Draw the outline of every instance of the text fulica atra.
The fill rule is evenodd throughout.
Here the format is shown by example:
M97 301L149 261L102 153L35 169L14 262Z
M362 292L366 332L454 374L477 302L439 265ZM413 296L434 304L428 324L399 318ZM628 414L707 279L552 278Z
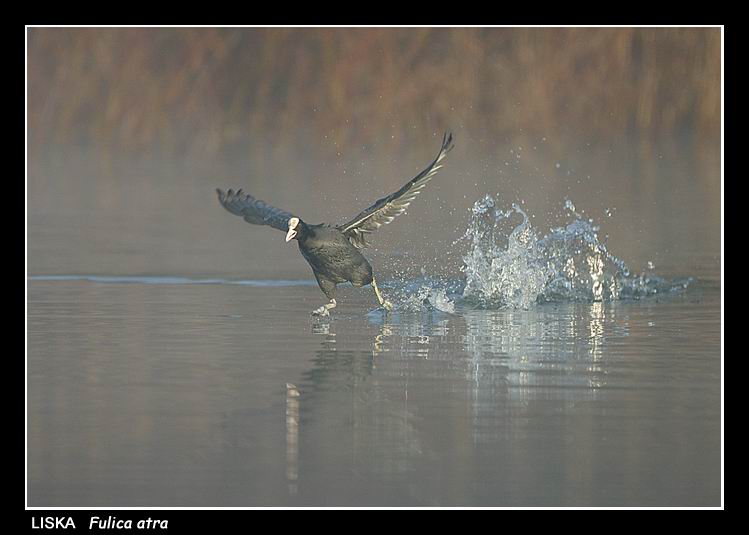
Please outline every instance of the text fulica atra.
M239 190L235 192L230 189L226 192L217 189L219 201L231 213L241 216L249 223L270 226L286 232L286 242L296 238L301 252L310 265L321 289L330 301L312 312L317 315L329 315L329 310L336 306L335 293L337 284L351 282L356 288L371 284L380 305L389 310L393 305L383 297L374 278L372 267L359 250L368 246L365 240L365 235L390 222L404 211L441 166L440 162L452 147L452 134L445 134L439 154L431 164L399 190L379 200L345 224L334 226L326 224L309 224L292 214L274 207Z

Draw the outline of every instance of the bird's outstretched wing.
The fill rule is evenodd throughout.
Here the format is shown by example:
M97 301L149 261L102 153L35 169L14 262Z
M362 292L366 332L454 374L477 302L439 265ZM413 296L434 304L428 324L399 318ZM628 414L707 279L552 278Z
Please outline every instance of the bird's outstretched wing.
M231 213L242 217L249 223L261 225L268 225L274 228L284 231L288 231L288 220L294 216L290 213L274 207L248 194L244 194L241 189L235 192L230 188L227 192L217 189L218 198L221 204Z
M442 145L439 153L433 162L414 178L397 191L377 201L350 221L338 227L341 232L345 234L354 246L358 248L363 248L368 246L365 240L365 235L392 221L395 217L403 213L412 201L421 191L426 184L442 166L440 162L452 148L452 134L446 133L443 138Z

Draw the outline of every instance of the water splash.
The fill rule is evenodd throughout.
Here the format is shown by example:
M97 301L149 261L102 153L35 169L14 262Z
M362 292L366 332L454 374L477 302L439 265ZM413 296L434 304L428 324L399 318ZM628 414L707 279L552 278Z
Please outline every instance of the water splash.
M463 258L464 263L462 270L466 276L466 283L462 296L470 301L489 307L506 305L519 308L528 308L543 291L552 274L548 266L543 260L543 251L535 231L531 226L528 217L518 205L513 204L511 210L505 211L500 210L491 196L487 195L474 204L470 224L463 237L470 240L470 250ZM514 228L506 239L502 224L515 213L520 214L524 220Z
M424 277L414 280L390 281L387 286L389 290L388 298L392 301L397 311L408 312L418 312L426 310L437 310L441 312L455 313L455 291L451 292L450 285L439 279ZM449 293L453 294L452 299Z
M466 280L462 296L467 302L483 307L529 308L534 303L552 301L602 301L640 297L685 289L692 279L671 281L649 274L632 275L626 264L611 253L598 236L599 229L592 221L583 218L569 199L565 203L565 208L572 216L572 221L565 226L554 228L546 235L539 238L526 213L514 203L510 210L502 211L490 194L474 203L470 223L463 238L469 240L469 251L463 258ZM510 223L510 219L516 220L519 215L521 220L508 235L502 230Z

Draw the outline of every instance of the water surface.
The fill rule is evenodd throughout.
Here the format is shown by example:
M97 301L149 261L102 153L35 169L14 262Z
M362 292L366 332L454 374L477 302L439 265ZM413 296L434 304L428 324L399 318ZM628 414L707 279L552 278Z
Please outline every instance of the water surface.
M720 295L715 284L696 285L685 294L637 301L548 303L525 310L482 310L458 306L453 314L432 310L383 314L367 289L342 291L341 303L332 318L312 319L307 312L321 303L319 289L308 285L158 284L31 279L28 284L28 446L29 504L35 506L259 506L263 505L400 506L720 505Z

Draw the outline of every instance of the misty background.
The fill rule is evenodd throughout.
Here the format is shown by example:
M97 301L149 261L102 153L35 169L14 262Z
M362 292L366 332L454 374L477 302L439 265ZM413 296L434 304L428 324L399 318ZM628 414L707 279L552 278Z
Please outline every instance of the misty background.
M456 143L444 167L404 215L376 232L368 254L377 272L417 274L423 269L445 275L458 275L466 245L461 240L473 202L488 193L502 200L504 209L519 202L540 234L571 219L563 210L566 198L600 226L610 251L638 272L651 261L659 275L720 279L721 100L721 37L719 28L29 28L28 33L28 270L30 275L89 274L212 276L231 278L313 278L296 247L284 243L283 234L268 227L250 226L220 208L214 188L240 188L309 222L341 223L412 178L435 157L444 131L452 130Z

